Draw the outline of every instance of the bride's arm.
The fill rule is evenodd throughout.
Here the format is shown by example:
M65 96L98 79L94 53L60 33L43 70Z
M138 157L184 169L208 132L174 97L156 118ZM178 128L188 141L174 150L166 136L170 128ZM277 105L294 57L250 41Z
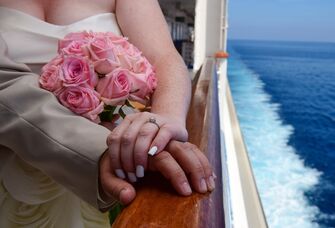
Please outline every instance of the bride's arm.
M112 157L121 158L112 160L112 166L120 171L123 167L127 173L135 172L141 176L141 166L146 169L147 153L152 147L157 146L158 151L163 150L167 143L172 139L182 141L186 141L188 136L185 126L186 118L190 100L191 92L191 84L187 69L181 57L175 48L169 33L167 25L157 0L120 0L116 2L116 16L123 35L129 37L130 42L137 46L155 67L158 80L158 85L152 99L152 103L151 114L145 113L130 115L113 133L109 138L109 146ZM160 130L154 124L146 123L150 117L154 117L160 126Z
M186 67L181 57L175 48L172 40L165 20L157 0L118 0L116 6L117 19L123 33L133 43L138 47L155 67L159 83L153 98L152 112L163 115L175 118L180 124L185 125L186 114L188 110L191 92L191 87L190 78Z

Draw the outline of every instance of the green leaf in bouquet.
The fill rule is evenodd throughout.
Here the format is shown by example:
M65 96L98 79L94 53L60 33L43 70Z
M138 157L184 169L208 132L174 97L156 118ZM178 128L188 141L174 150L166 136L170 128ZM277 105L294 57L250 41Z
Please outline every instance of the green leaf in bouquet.
M116 205L112 207L109 211L109 216L110 224L114 224L113 223L118 215L119 215L124 207L124 205L123 207L120 203L116 203Z
M114 119L115 114L114 113L115 108L111 110L105 110L101 113L99 115L101 121L110 122Z
M117 106L105 105L104 110L105 111L111 111L113 113L115 110Z
M108 111L103 111L103 112L99 114L100 120L105 122L109 122L110 117L110 113L112 112Z
M116 108L116 106L106 105L105 104L104 110L103 112L99 114L100 120L103 121L109 122L113 120L114 116L114 112Z

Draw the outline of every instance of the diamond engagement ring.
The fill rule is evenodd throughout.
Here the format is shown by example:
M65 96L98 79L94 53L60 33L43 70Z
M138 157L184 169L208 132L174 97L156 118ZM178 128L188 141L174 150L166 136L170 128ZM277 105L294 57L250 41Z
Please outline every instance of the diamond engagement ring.
M156 121L157 120L153 117L150 117L148 121L150 123L151 123L155 124L158 128L159 130L160 128L160 127Z

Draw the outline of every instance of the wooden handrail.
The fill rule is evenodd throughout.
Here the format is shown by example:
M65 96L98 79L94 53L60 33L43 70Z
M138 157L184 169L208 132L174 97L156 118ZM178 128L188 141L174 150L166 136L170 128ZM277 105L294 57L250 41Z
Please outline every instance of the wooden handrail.
M189 140L200 148L208 158L213 166L215 174L217 175L216 183L216 188L212 193L202 194L194 193L188 197L183 197L178 195L167 181L160 175L152 173L148 175L136 186L137 192L136 198L132 204L125 208L117 218L112 227L114 228L135 227L169 227L184 228L203 227L220 228L224 227L224 221L221 166L219 117L218 102L217 83L214 59L207 59L204 64L199 75L195 79L193 86L192 100L187 121L187 126L189 133Z

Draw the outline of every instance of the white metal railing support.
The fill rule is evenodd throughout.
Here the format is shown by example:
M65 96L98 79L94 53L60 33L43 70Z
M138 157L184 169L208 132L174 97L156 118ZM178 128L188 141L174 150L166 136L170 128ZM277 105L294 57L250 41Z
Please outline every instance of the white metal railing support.
M226 30L227 24L226 19L227 21L226 13L227 15L227 0L197 0L195 10L195 36L194 59L194 71L198 70L204 61L206 57L213 57L217 51L226 49L226 39L227 35Z

